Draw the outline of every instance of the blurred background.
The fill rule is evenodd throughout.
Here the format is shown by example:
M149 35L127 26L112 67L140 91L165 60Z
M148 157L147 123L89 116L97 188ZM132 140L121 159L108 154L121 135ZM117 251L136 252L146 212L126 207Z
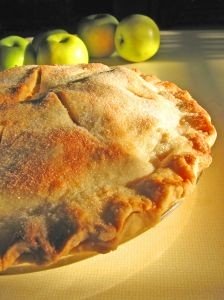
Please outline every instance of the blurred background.
M0 0L0 38L12 34L16 34L24 36L32 36L39 32L47 29L60 28L66 29L72 33L75 33L77 22L84 16L96 13L110 13L117 17L119 20L128 15L134 13L146 14L155 20L161 29L218 29L224 28L224 0L174 0L170 1L164 0L138 0L134 1L128 0L97 0L93 1L89 0L14 0Z

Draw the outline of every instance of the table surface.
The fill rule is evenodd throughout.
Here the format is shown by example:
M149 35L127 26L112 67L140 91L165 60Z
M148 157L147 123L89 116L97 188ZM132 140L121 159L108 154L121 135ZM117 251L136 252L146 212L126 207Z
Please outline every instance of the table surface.
M223 86L224 70L224 31L211 30L211 31L165 31L161 33L161 47L157 55L147 62L127 65L149 74L154 74L164 80L173 81L181 87L188 90L210 114L217 129L218 137L213 150L213 162L210 168L205 171L194 194L177 210L149 232L123 245L119 249L112 253L91 258L74 264L51 270L29 274L0 276L0 300L11 299L89 299L93 300L102 299L127 299L131 300L152 299L224 299L224 184L223 180L224 170L224 90ZM100 61L109 65L128 64L120 58L114 57Z

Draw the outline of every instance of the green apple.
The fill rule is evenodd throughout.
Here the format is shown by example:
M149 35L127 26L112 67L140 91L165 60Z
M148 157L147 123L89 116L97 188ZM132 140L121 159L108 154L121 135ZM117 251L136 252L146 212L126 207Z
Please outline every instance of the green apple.
M48 36L42 40L39 46L36 59L38 64L71 64L88 63L88 51L84 43L77 35L66 33L55 33Z
M21 66L25 64L35 64L35 56L30 42L25 38L18 36L11 35L0 40L0 70L2 70L16 66Z
M34 38L32 40L32 45L34 49L34 50L37 54L38 48L42 40L47 38L49 36L56 33L67 33L67 31L63 29L53 29L51 30L45 31L38 34L34 36Z
M80 20L77 27L77 34L79 35L86 45L90 56L96 58L107 57L111 55L115 51L114 38L116 28L119 22L115 17L109 14L96 14L87 16Z
M160 31L158 27L154 21L149 17L144 15L138 14L134 14L128 16L122 20L118 25L115 34L115 44L117 52L121 57L131 62L139 62L144 61L150 58L155 55L159 48L160 44Z
M24 61L23 65L29 65L36 64L36 56L35 51L33 47L31 42L28 39L28 43L27 46L25 50L24 57Z

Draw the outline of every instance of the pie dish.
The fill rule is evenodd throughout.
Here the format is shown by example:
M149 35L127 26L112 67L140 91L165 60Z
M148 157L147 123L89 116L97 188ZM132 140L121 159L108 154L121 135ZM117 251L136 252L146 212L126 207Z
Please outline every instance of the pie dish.
M0 271L25 262L31 265L52 265L68 254L77 255L88 253L105 253L116 248L121 243L133 237L155 225L169 208L192 191L201 172L211 164L211 150L216 138L216 132L209 115L192 97L189 93L170 82L160 80L154 76L142 74L135 70L120 66L112 67L97 63L72 66L28 66L15 68L0 72Z

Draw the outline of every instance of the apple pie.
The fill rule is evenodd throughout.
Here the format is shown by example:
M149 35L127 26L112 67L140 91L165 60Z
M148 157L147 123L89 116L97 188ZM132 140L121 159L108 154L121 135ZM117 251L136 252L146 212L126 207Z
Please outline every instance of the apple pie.
M173 83L160 80L154 76L144 75L136 70L120 66L111 67L97 63L72 66L38 66L34 65L14 68L0 72L0 271L22 263L33 265L52 265L67 255L86 252L105 253L116 248L121 243L154 226L171 206L181 199L195 187L199 174L211 164L211 148L216 138L216 131L207 112L189 94Z

